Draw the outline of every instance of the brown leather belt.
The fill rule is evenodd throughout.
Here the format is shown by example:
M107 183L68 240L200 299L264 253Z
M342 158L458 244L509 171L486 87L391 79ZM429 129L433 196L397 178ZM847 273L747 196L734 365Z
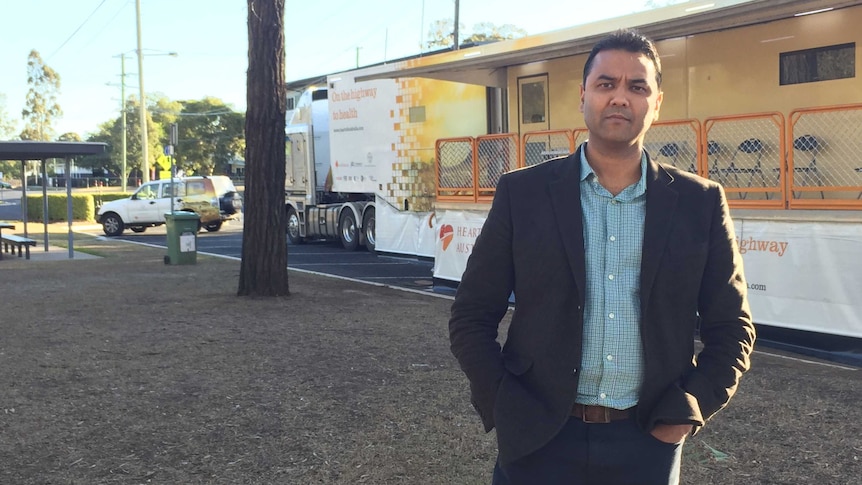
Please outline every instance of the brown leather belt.
M581 419L586 423L608 423L619 420L628 419L633 408L622 410L594 405L587 405L575 403L572 410L571 415Z

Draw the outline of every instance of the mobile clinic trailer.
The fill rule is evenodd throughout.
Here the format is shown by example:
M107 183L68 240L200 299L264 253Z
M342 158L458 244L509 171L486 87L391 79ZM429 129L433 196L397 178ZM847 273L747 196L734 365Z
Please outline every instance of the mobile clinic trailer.
M656 40L662 58L664 101L660 120L647 135L646 148L658 162L672 164L723 183L728 195L749 282L751 303L762 339L830 351L833 358L861 359L862 345L862 177L862 85L857 74L862 8L852 1L804 0L691 2L529 37L414 58L328 77L330 88L349 78L350 91L381 82L393 83L398 90L390 124L400 132L389 140L388 160L376 174L377 182L366 194L376 205L376 250L435 258L434 280L457 284L493 198L495 184L501 173L572 152L587 136L578 106L582 68L591 45L607 33L622 27L635 28ZM432 96L436 83L472 88L470 109L453 104L449 95ZM337 149L352 152L354 161L375 154L348 141ZM330 130L330 147L336 147L335 130ZM471 124L460 128L454 121Z

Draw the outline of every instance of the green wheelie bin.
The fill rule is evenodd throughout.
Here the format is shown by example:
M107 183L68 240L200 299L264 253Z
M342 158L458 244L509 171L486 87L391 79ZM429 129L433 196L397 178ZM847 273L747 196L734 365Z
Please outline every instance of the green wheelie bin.
M196 242L197 235L200 225L200 220L199 215L193 212L181 211L165 212L166 227L167 231L167 243L168 253L164 258L165 264L181 265L196 264Z

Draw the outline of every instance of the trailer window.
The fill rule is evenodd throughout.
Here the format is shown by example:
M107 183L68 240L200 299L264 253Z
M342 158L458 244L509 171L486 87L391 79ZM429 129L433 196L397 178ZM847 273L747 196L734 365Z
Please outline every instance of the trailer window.
M521 92L522 114L523 118L522 123L526 124L537 123L544 123L546 120L546 103L545 80L534 82L525 82L521 84Z
M855 78L855 43L844 44L782 53L780 55L780 85L787 85L839 79Z
M410 123L424 122L426 119L426 111L425 106L417 106L409 108L409 119L408 117Z

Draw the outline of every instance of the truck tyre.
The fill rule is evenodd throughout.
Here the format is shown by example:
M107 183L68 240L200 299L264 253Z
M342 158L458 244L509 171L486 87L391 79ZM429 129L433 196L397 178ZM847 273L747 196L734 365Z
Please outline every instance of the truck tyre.
M102 216L102 220L103 230L106 235L110 237L118 236L122 234L124 229L124 224L120 216L115 213L111 212Z
M376 226L375 209L372 207L367 209L363 217L362 234L363 243L369 252L374 252L376 247Z
M356 250L359 245L359 235L355 217L352 211L347 207L342 213L339 222L339 237L344 248L348 250Z
M204 229L209 232L216 232L220 230L222 226L223 222L223 221L219 220L219 221L214 222L204 225Z
M287 216L286 235L289 243L293 245L303 244L304 240L300 235L300 220L296 211L292 206L288 206L287 211Z

